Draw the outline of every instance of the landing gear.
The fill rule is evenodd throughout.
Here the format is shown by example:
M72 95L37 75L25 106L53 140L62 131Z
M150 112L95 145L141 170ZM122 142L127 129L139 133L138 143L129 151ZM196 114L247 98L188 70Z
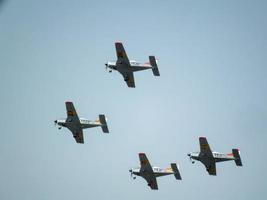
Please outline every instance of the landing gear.
M113 72L111 71L113 70L109 70L109 73Z
M133 177L134 181L136 178L137 177Z
M62 127L58 127L59 131Z
M192 161L192 164L196 163L194 162L196 161Z

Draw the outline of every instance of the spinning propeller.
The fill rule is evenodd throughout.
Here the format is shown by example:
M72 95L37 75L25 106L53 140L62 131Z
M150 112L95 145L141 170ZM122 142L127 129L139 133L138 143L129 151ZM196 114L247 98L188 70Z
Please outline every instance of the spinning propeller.
M128 171L132 174L130 174L131 178L136 179L135 175L133 178L133 170L130 170Z
M108 69L110 74L112 71L111 67L109 70L108 67L108 60L105 64L106 68L107 71Z
M108 65L106 61L105 66L106 66L105 69L107 70L108 69Z
M190 163L191 161L193 165L194 163L196 162L192 160L191 154L187 154L189 157Z
M54 122L55 128L58 124L58 121L56 119ZM58 126L59 131L62 127L60 126Z

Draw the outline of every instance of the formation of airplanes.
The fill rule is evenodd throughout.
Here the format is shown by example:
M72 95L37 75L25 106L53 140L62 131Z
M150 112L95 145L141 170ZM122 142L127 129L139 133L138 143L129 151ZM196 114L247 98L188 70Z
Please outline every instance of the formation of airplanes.
M134 88L135 86L134 72L149 69L151 69L155 77L156 76L160 76L159 70L157 65L157 61L154 56L149 56L149 63L142 64L135 61L130 61L127 56L122 43L116 41L115 45L117 56L117 61L110 61L105 64L107 69L109 68L109 71L116 70L121 73L128 87ZM58 119L53 122L57 125L59 130L64 127L70 130L76 142L82 144L84 143L83 129L91 128L96 127L101 127L103 133L109 133L108 125L107 124L107 120L104 114L99 114L99 119L93 121L84 118L80 118L77 113L73 103L69 101L65 102L67 114L67 118ZM237 166L242 166L242 163L240 155L240 151L237 149L232 149L232 153L224 154L212 151L205 137L199 137L200 152L192 152L187 154L192 162L195 163L191 160L196 160L203 163L209 175L216 176L216 162L230 161L234 161ZM170 167L166 168L152 167L145 153L139 153L140 167L136 168L133 168L129 170L133 179L136 179L136 176L140 176L146 180L148 186L153 190L158 190L157 177L169 175L173 175L178 180L182 180L179 168L176 163L171 163Z

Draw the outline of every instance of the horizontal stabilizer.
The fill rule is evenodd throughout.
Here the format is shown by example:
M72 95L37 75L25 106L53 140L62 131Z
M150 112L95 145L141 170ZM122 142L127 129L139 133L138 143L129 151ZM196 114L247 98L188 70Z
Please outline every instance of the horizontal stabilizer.
M160 75L157 64L156 60L154 56L149 56L150 65L152 66L152 69L154 76L160 76Z
M177 180L181 180L182 179L180 173L176 164L177 163L171 163L171 167L174 173L174 175Z
M109 130L107 124L105 115L99 115L99 119L101 124L102 131L105 133L109 133Z
M232 152L234 156L236 165L238 166L242 166L242 163L239 151L238 149L232 149Z

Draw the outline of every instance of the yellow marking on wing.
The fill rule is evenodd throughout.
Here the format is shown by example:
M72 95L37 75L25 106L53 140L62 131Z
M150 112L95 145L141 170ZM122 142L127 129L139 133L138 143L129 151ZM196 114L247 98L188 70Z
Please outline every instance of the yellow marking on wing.
M202 149L206 149L205 150L209 149L208 145L207 144L203 144L201 145Z
M121 51L119 52L118 53L118 57L121 58L126 58L126 53L122 51Z
M146 160L142 160L144 161L141 161L142 166L143 165L147 165L148 161Z
M68 111L68 115L71 116L77 115L76 114L76 112L72 111Z

